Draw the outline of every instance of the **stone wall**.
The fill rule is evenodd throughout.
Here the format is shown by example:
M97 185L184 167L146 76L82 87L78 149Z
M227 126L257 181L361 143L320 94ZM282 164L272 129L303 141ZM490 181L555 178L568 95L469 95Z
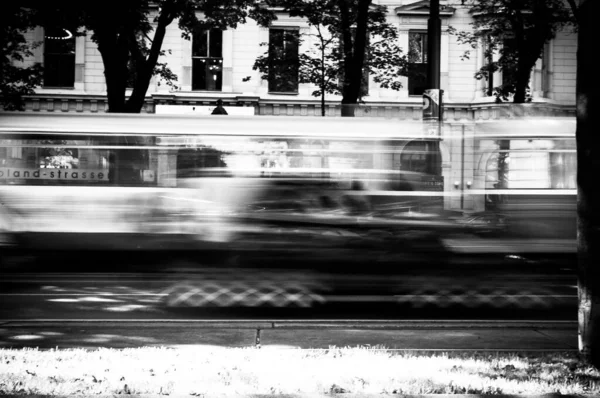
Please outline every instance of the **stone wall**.
M166 93L153 95L148 97L142 113L154 113L156 105L185 106L203 106L214 105L217 99L223 99L225 110L229 107L253 107L255 115L306 116L321 117L321 101L281 100L271 100L253 96L226 96L216 95L205 98L174 95ZM444 104L443 117L445 121L464 120L508 119L535 116L553 117L558 116L575 116L575 106L550 102L533 102L528 104L497 103L448 103ZM26 97L26 112L73 112L94 113L107 111L107 101L105 95L47 94ZM422 103L416 101L406 102L374 102L357 105L355 115L359 117L379 117L406 120L420 120L422 116ZM326 116L340 116L340 102L326 101Z

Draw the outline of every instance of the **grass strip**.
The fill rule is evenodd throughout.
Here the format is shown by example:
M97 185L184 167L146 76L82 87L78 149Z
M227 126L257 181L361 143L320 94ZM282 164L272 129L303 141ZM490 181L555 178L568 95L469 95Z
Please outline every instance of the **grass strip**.
M201 396L263 394L509 394L600 394L600 372L592 367L582 364L574 352L523 353L424 352L388 350L383 347L332 347L322 350L280 349L272 348L224 348L184 346L178 347L150 347L126 349L68 349L64 350L0 349L0 394L47 395L98 395L131 394L190 395Z

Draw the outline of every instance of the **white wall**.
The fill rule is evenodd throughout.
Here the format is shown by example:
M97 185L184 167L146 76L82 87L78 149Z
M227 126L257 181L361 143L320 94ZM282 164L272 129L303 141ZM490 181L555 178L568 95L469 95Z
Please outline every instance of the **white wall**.
M577 44L577 37L576 33L569 31L559 33L552 43L552 64L550 84L550 98L562 104L574 104L576 97L576 70L577 62L576 58Z
M458 43L456 36L453 35L448 38L449 44L448 52L449 64L449 69L448 90L445 96L445 101L465 102L472 101L475 97L479 86L478 82L474 77L478 67L477 51L472 49L467 45L462 45ZM450 25L459 31L463 31L471 29L470 24L473 20L467 8L457 8L455 13L449 22ZM471 55L470 59L461 59L466 50L471 50Z

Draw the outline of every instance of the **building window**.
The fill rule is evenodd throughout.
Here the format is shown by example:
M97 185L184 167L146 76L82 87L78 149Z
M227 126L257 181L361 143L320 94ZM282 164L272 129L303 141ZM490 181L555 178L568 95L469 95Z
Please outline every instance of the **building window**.
M75 71L75 38L74 34L75 30L70 30L62 28L46 28L44 40L44 87L66 87L70 88L74 87Z
M198 90L221 91L222 87L222 74L223 68L222 45L222 31L217 29L211 29L209 30L200 30L194 33L192 44L192 90Z
M268 88L269 92L290 93L298 93L299 45L299 31L296 29L278 29L272 28L269 32L269 57Z
M409 95L422 95L427 87L427 33L419 31L409 31L409 51L408 55L409 59L409 66L408 87Z

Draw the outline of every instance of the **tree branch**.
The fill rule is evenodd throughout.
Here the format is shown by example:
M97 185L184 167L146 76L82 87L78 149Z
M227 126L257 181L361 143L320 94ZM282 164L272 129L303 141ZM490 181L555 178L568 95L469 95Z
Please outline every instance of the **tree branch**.
M147 60L150 65L154 66L158 59L166 31L166 27L173 21L174 17L172 13L171 7L165 6L161 10L158 20L158 24L155 30L154 39L152 42L148 58Z
M152 45L153 40L151 39L153 38L150 38L146 32L143 32L144 35L148 40Z
M577 21L579 22L579 10L576 0L567 0L568 3L571 9L576 20Z
M136 64L136 67L139 67L141 62L145 61L145 57L140 49L138 44L136 35L134 31L130 31L129 34L129 49L132 56Z

